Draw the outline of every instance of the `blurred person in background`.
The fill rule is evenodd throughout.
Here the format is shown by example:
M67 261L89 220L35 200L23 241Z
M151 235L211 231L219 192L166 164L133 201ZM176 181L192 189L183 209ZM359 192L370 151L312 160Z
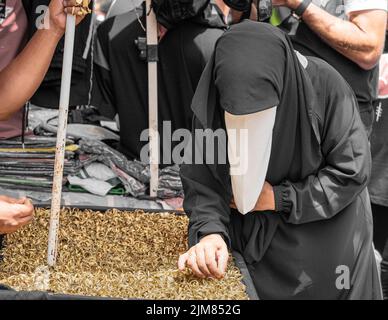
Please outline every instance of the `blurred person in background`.
M272 0L273 5L282 9L283 17L280 27L291 35L294 48L304 55L319 57L333 66L345 79L351 86L357 97L361 117L369 135L372 129L374 114L373 107L377 99L378 63L384 47L385 33L387 18L387 0ZM257 9L252 9L252 4L256 4L258 0L224 0L226 4L235 9L236 15L233 20L238 21L242 16L249 17L250 11L253 15ZM284 11L288 11L288 15Z
M388 299L388 33L387 33L385 50L380 62L379 95L380 100L375 109L375 122L373 128L371 139L372 160L373 160L371 180L369 186L369 190L371 198L374 223L374 242L376 249L382 256L382 260L381 267L383 288L385 299Z
M76 14L82 10L75 0L52 0L46 15L48 27L38 30L28 43L27 41L28 19L21 0L2 0L0 10L0 116L0 135L4 138L21 135L21 125L22 121L20 111L38 88L47 71L56 48L65 31L66 13ZM30 222L33 218L34 209L30 200L25 198L15 199L0 195L0 234L5 234L13 232ZM82 22L83 16L77 16L77 23Z
M225 21L229 11L222 0L213 1L205 0L188 1L178 0L153 1L159 28L158 63L159 125L161 137L163 133L163 121L170 121L172 131L182 128L191 129L192 118L191 101L203 70L213 52L215 43L227 28ZM101 114L112 119L118 114L121 140L118 149L132 159L140 159L143 148L147 145L147 141L141 141L141 133L148 128L148 80L147 61L140 57L140 51L135 42L146 36L145 8L144 3L138 7L126 13L110 18L100 25L97 32L93 100L93 105L97 107ZM161 163L165 159L171 160L171 150L162 150ZM183 13L189 13L188 17L179 16ZM177 12L172 12L172 8Z
M75 37L71 90L70 99L70 114L72 114L72 110L79 106L89 106L90 102L91 88L92 53L93 35L95 31L94 15L89 14L80 22L76 30ZM52 109L57 109L59 104L64 46L64 39L62 36L56 47L50 65L44 78L41 84L29 101L32 105ZM30 39L38 30L37 26L42 19L45 9L49 4L51 0L25 0L25 9L28 21L28 38ZM89 7L92 8L95 2L90 1Z
M115 1L109 0L97 0L95 1L94 10L94 15L95 13L97 23L99 23L103 22L106 18L107 14L110 9L112 4ZM125 1L125 3L128 3L128 1Z
M21 1L11 0L7 0L5 7L6 16L1 20L0 29L0 70L4 69L23 49L27 44L29 40L33 40L37 31L39 31L37 37L41 37L42 32L46 31L45 27L48 5L54 6L52 1L50 5L50 0L28 0ZM7 119L0 121L0 139L5 139L17 137L24 134L26 116L24 106L28 100L38 105L46 107L57 107L59 103L59 95L64 43L62 34L60 39L54 38L50 45L55 44L55 48L48 47L47 53L50 58L50 62L41 79L35 78L37 82L31 83L33 91L29 91L27 96L20 95L19 99L21 104L16 107L12 106L18 110L11 110L10 114L6 115ZM90 78L87 74L88 67L87 58L90 65L90 55L84 59L85 47L88 38L90 17L88 17L81 23L80 30L76 30L75 52L73 70L73 79L71 95L71 105L87 104ZM36 50L35 56L39 56L40 50ZM54 28L55 24L50 22L50 26ZM4 108L2 112L8 112L8 109ZM31 76L27 71L25 76ZM37 30L38 26L44 29ZM30 43L37 43L35 40ZM47 61L43 59L44 64Z
M381 0L299 0L273 0L274 6L285 6L298 16L299 20L295 35L292 36L295 49L305 55L318 57L326 61L339 71L355 92L359 105L360 115L370 136L374 120L374 111L373 107L377 99L378 63L384 48L385 34L387 19L387 0Z
M113 17L118 15L123 14L136 8L140 6L144 0L133 0L125 1L117 0L113 0L110 7L108 12L107 13L107 18Z

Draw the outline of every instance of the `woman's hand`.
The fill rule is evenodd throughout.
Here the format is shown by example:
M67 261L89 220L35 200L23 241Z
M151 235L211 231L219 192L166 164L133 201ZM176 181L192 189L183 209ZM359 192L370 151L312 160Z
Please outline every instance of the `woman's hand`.
M8 234L16 231L22 227L26 225L32 221L34 213L34 208L32 203L29 199L25 198L19 199L15 199L4 196L0 196L0 234Z
M262 191L256 204L252 212L261 211L275 211L275 198L273 188L268 182L265 182ZM237 209L233 198L230 207L234 209Z
M179 270L183 272L186 267L190 268L197 277L204 278L213 278L222 279L226 272L229 257L229 253L225 242L221 235L215 234L204 237L196 246L191 248L184 254L180 256L178 264Z
M90 9L88 7L91 0L51 0L48 13L49 17L50 25L50 29L56 33L61 35L65 32L66 22L66 15L69 14L77 15L76 22L78 25L84 18L87 13L90 13Z

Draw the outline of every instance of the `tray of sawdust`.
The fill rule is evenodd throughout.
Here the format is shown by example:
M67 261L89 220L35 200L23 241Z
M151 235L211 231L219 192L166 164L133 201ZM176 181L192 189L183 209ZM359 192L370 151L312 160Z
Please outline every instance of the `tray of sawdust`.
M90 210L66 209L61 212L59 239L59 251L56 269L47 269L46 264L49 218L49 209L37 209L35 219L32 224L13 234L5 237L0 262L0 283L15 290L24 292L43 291L55 294L79 296L132 299L209 299L242 300L252 298L247 292L247 286L242 271L247 275L243 262L231 259L226 276L223 280L208 279L204 280L194 277L189 270L183 274L177 270L177 262L179 255L187 250L187 238L188 218L184 215L165 213L149 213L142 211L122 211L114 210L99 212Z

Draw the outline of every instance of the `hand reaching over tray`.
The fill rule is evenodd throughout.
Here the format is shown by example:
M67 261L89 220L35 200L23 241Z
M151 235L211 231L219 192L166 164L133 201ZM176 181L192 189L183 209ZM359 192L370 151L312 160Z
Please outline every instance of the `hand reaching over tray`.
M187 266L195 275L200 278L213 278L222 279L225 275L228 263L229 255L226 243L225 242L221 235L215 234L206 236L195 246L191 248L184 254L180 256L178 264L179 270L183 272Z
M34 212L34 208L31 200L26 198L16 199L5 196L0 196L0 234L7 234L12 233L31 222L33 220Z

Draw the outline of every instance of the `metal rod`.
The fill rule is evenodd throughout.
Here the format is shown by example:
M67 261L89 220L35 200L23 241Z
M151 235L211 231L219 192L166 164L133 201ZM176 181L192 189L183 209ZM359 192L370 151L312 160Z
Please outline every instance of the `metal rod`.
M158 78L157 61L148 61L148 87L149 109L149 135L150 165L150 173L151 177L150 184L150 197L157 197L158 186L159 182L159 143L158 120ZM147 10L147 43L148 47L158 45L158 29L156 17L151 5L151 0L146 0Z
M50 224L48 246L48 255L47 262L50 267L55 267L58 249L58 239L59 221L61 205L63 175L66 141L67 123L70 95L71 81L73 58L76 17L68 14L67 16L64 53L62 75L61 91L60 95L59 112L56 152L55 156L54 177L53 181L51 209Z

